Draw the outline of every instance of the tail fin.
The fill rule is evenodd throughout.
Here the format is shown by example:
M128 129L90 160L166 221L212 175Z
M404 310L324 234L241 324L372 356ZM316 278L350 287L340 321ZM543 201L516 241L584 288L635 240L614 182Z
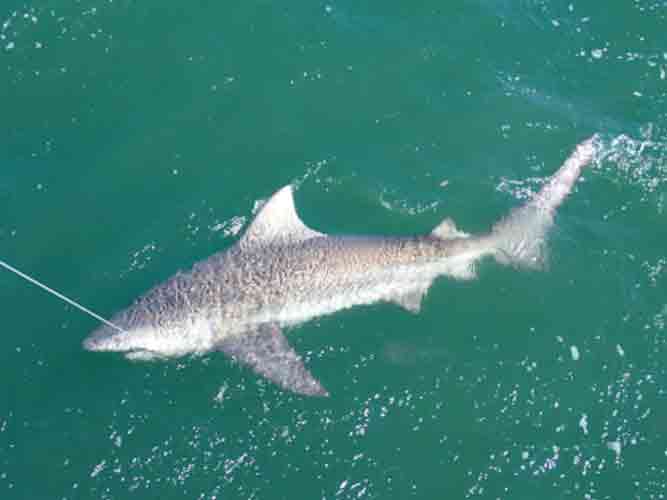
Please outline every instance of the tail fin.
M501 263L530 268L539 268L543 266L546 259L545 255L547 234L552 225L556 210L571 191L585 166L594 159L597 149L597 135L594 136L579 144L575 150L562 166L527 204L514 210L492 228L491 239L496 250L495 257Z

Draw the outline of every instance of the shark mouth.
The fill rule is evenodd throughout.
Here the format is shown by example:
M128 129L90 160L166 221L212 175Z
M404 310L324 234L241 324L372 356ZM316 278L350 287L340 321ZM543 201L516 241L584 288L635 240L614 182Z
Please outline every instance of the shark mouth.
M161 359L165 357L156 352L144 349L135 349L133 350L127 351L124 355L126 359L133 361L151 361Z

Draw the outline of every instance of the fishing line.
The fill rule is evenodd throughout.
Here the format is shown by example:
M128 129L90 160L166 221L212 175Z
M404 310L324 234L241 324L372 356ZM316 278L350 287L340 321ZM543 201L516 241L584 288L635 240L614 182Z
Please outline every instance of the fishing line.
M50 293L96 319L120 332L126 332L123 329L106 319L80 304L73 300L42 283L36 279L22 272L1 260L0 261L0 266L14 273L20 277Z

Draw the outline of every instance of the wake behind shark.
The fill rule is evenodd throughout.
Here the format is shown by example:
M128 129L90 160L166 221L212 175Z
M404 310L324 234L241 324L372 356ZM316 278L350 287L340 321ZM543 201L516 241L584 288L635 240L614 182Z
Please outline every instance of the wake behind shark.
M486 234L473 236L460 231L450 219L446 219L429 234L407 237L343 236L327 235L308 228L296 214L291 186L283 187L267 201L240 240L232 247L196 264L187 272L180 272L138 298L133 305L114 316L111 321L123 331L104 325L91 334L83 343L87 350L124 352L128 359L169 358L220 350L282 387L300 394L326 396L327 392L305 367L300 357L289 345L281 330L313 318L355 306L384 301L395 303L412 312L419 312L422 300L434 280L444 274L461 280L475 278L475 263L488 255L503 263L517 266L540 267L547 230L552 226L555 211L572 189L583 169L595 156L595 142L593 137L579 145L567 161L528 203L513 211Z

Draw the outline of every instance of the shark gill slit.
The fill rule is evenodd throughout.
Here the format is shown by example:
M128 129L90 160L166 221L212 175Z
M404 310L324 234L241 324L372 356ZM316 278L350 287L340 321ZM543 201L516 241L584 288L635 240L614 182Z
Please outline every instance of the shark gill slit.
M115 324L70 298L48 286L36 279L10 265L4 261L0 259L0 266L1 266L29 282L35 285L83 312L100 321L110 327L120 332L125 333L125 330Z

